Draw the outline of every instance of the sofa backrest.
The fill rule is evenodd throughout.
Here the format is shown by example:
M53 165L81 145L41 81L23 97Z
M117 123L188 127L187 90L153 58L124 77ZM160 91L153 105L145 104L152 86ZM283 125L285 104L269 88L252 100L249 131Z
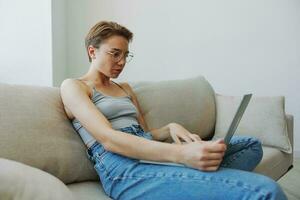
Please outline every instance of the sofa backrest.
M65 183L78 182L88 180L99 180L95 172L92 165L85 155L85 147L77 133L73 129L64 111L58 88L30 86L0 84L0 157L21 162L48 172L57 177Z
M194 78L179 80L173 80L154 82L132 82L130 84L136 94L146 121L150 129L153 128L159 128L171 122L175 122L181 124L191 132L197 134L202 138L208 138L213 135L216 117L215 94L213 89L206 79L202 75Z
M65 183L69 183L93 180L99 180L92 165L86 156L85 147L79 136L74 130L69 120L67 119L59 93L59 88L32 86L0 84L0 157L21 162L48 172L57 177ZM210 136L213 131L215 123L215 108L214 91L206 80L202 76L190 79L155 82L144 82L132 83L133 89L137 96L149 128L157 128L165 125L170 122L176 122L183 125L192 132L198 134L203 138Z

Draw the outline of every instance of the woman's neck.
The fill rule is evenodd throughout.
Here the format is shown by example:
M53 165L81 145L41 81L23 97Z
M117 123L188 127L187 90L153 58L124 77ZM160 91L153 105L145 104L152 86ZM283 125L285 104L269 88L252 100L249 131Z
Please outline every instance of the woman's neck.
M92 68L90 68L90 69L86 74L81 77L81 79L90 81L94 83L94 84L99 86L100 85L106 87L104 86L109 86L111 84L110 79L111 78L104 75L104 74L100 72L95 70Z

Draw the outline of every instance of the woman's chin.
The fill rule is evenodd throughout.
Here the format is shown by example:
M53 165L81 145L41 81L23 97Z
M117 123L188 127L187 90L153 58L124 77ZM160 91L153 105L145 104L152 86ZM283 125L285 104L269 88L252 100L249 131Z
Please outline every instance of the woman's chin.
M111 78L118 78L120 74L121 73L112 73L111 76Z

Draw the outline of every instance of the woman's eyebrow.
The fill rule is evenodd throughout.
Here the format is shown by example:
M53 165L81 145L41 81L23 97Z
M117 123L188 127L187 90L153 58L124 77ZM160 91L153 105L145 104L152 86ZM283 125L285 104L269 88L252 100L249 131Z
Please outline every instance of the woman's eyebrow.
M117 48L112 48L113 51L118 51L122 52L122 50ZM129 53L129 51L124 52L127 53Z

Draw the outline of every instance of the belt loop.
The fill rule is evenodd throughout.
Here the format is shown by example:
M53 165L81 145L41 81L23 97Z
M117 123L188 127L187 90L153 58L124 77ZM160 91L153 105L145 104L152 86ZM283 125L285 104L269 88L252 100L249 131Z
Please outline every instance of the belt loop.
M92 150L90 148L86 150L86 154L89 160L91 160L94 164L95 162L92 155L89 153L93 153L89 150Z

